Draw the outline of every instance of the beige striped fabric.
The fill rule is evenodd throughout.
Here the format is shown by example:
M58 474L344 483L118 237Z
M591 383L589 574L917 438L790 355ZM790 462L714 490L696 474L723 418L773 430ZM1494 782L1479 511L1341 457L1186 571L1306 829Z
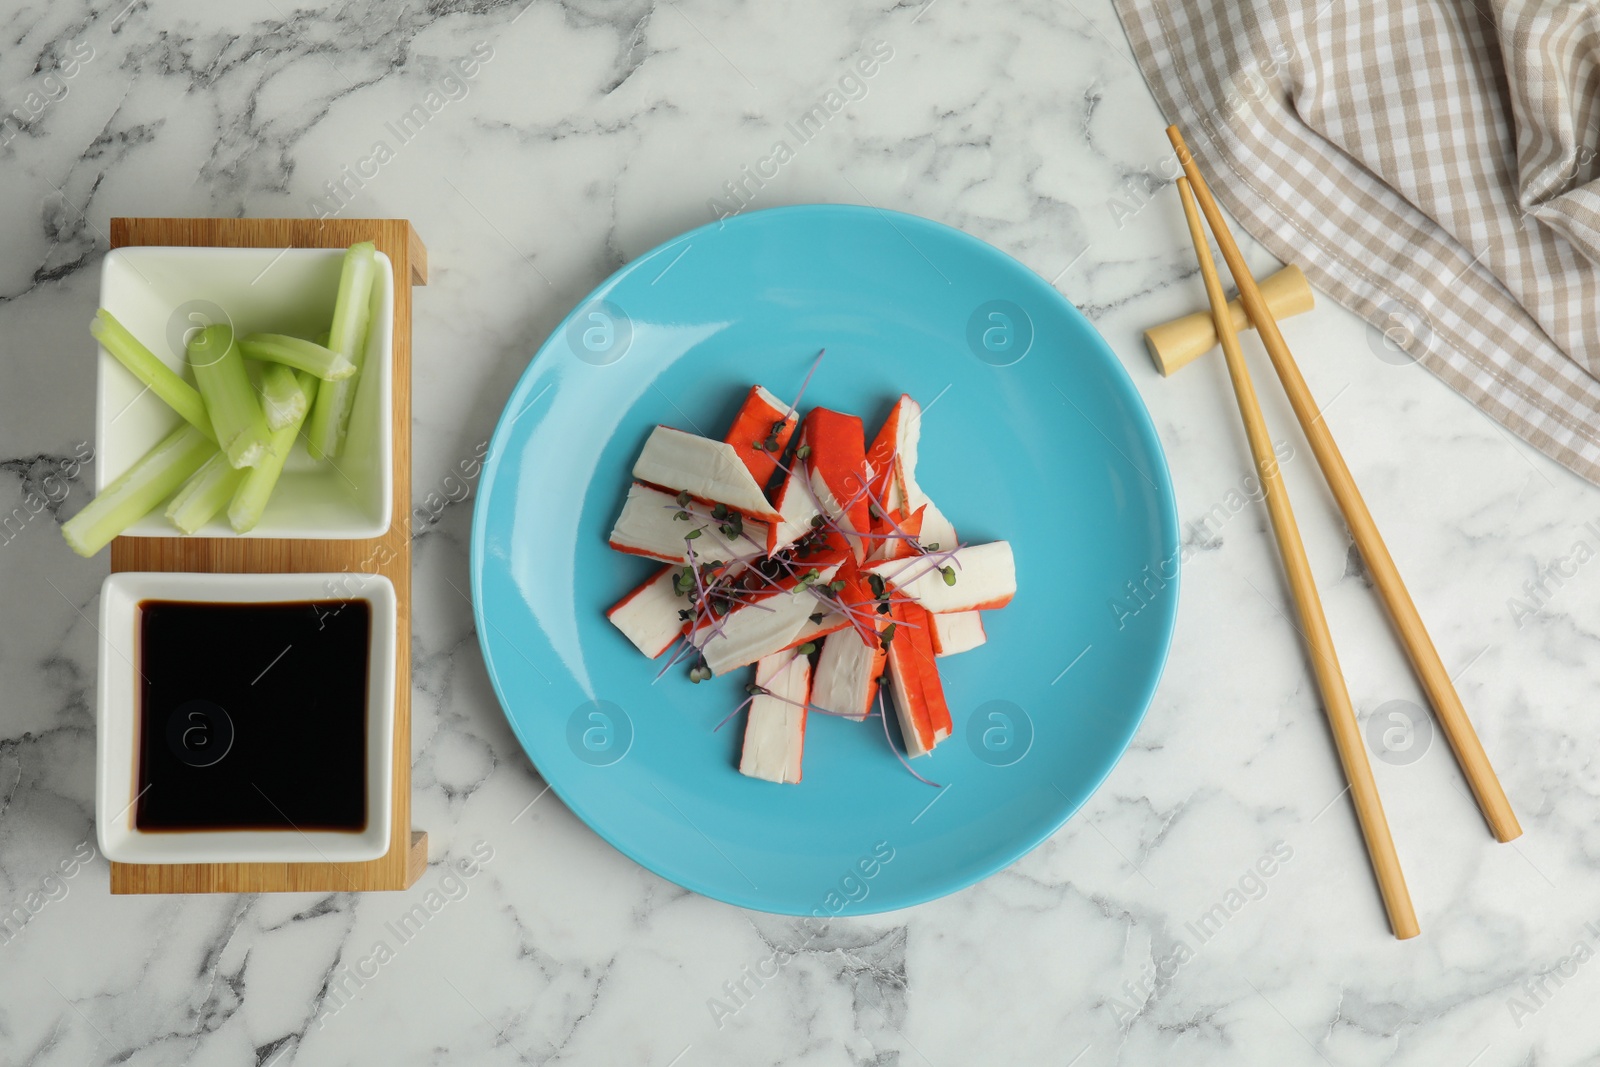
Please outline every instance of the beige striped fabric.
M1238 221L1279 258L1299 264L1316 286L1384 331L1379 357L1420 362L1509 429L1591 482L1600 483L1600 63L1600 11L1594 3L1505 0L1115 0L1124 28L1159 106L1183 131L1218 197Z

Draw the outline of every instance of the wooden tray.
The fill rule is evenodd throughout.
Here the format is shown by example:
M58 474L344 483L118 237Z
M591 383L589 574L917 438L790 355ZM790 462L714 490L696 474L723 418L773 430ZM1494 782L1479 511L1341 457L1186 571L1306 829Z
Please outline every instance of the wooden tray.
M110 246L339 247L368 239L389 256L395 270L393 352L393 521L383 537L360 540L328 540L229 538L117 538L111 545L111 571L282 572L358 571L383 573L393 583L398 601L393 769L393 816L390 849L382 859L361 863L111 864L110 886L112 894L400 890L419 879L427 863L427 833L410 830L410 694L410 624L411 286L426 284L427 252L407 220L202 219L112 218Z

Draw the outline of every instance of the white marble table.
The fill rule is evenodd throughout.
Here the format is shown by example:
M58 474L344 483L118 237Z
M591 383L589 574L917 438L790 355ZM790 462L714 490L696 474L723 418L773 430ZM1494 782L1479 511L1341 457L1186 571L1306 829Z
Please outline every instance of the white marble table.
M282 1L59 0L0 12L0 188L0 515L0 912L0 1061L10 1064L294 1063L959 1064L1567 1064L1599 1058L1600 796L1593 703L1600 657L1600 495L1504 432L1417 367L1397 363L1375 332L1331 304L1285 325L1528 831L1514 846L1493 844L1441 739L1376 767L1425 933L1407 944L1388 936L1258 505L1238 495L1250 467L1222 367L1215 359L1163 381L1143 354L1138 331L1203 300L1174 192L1162 179L1163 127L1107 4L949 0L851 12L709 2L384 4L358 0L315 15ZM485 675L465 596L470 500L445 477L481 445L534 346L587 290L630 256L707 219L740 180L751 208L811 201L869 202L928 215L990 240L1034 268L1093 317L1150 406L1170 459L1192 542L1171 663L1134 747L1085 810L1035 853L975 888L907 912L836 923L762 984L743 975L800 935L798 924L695 897L633 866L547 797L502 719ZM95 600L107 561L74 558L55 530L85 499L93 472L46 480L92 450L92 369L86 328L112 215L308 215L409 216L430 247L432 276L416 300L414 497L437 502L415 548L414 823L431 831L433 866L410 895L110 898L92 823ZM1276 387L1263 390L1354 695L1363 713L1420 697ZM804 144L786 128L833 89L847 99ZM388 930L432 889L438 909L402 944ZM872 78L842 84L858 53L886 54ZM447 881L446 866L477 855L477 877Z

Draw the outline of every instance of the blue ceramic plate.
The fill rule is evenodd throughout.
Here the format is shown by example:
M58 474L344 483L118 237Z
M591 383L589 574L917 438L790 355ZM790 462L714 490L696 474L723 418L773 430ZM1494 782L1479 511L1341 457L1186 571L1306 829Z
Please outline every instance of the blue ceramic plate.
M617 849L666 879L729 904L788 914L872 913L916 904L962 888L1010 864L1051 834L1087 799L1124 751L1152 696L1169 646L1177 600L1177 525L1168 469L1146 410L1118 360L1081 314L1028 268L972 236L915 216L849 206L800 206L747 214L682 235L630 263L597 289L547 340L511 395L486 457L472 535L472 591L484 659L509 721L533 763L565 803ZM751 382L792 398L821 348L827 349L803 401L859 414L872 433L902 390L925 405L918 479L968 542L1008 539L1014 547L1020 592L1006 609L985 613L987 645L940 661L955 734L914 766L941 789L918 782L894 757L878 717L859 723L813 714L807 727L803 783L780 787L736 773L743 718L712 730L743 698L747 672L692 685L685 665L662 676L605 620L603 612L658 565L609 550L605 539L625 497L631 466L649 430L659 422L721 438Z

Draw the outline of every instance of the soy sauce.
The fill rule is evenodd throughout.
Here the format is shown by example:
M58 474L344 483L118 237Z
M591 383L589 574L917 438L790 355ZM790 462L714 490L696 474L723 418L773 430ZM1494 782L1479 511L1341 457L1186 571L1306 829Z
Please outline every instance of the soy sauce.
M362 831L367 823L367 713L371 607L364 599L260 604L231 604L146 600L139 604L139 730L134 825L141 831L300 830Z

